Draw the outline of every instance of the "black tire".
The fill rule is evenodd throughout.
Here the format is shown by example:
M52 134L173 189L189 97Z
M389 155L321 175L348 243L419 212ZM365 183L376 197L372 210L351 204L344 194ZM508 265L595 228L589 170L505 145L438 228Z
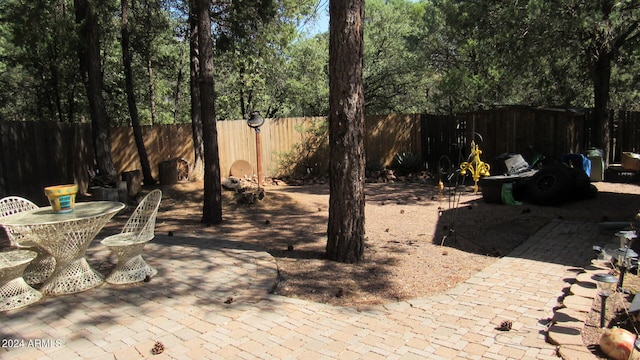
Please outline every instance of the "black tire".
M592 184L589 184L588 188L584 195L583 199L592 199L597 197L598 191L597 187Z
M530 202L541 205L558 205L566 201L571 194L573 180L568 167L561 164L553 164L544 167L535 174L531 178L527 185L527 197Z

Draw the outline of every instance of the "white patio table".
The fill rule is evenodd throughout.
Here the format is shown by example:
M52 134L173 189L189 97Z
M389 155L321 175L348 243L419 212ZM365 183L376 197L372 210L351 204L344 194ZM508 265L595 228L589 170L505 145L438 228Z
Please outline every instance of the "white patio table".
M47 295L58 295L76 293L96 287L104 282L104 277L89 265L85 257L86 251L90 243L112 217L125 206L122 202L96 201L94 202L82 202L76 203L74 210L68 213L54 213L51 207L44 207L20 213L3 218L1 223L6 227L10 227L15 231L29 237L51 253L57 262L54 272L43 284L39 291Z

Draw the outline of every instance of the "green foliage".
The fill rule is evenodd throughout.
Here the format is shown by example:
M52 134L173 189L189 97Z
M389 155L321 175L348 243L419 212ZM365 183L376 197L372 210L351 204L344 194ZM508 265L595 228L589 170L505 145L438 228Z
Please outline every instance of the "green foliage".
M637 2L585 1L539 1L522 2L457 2L441 1L441 8L449 26L445 30L449 44L445 49L449 53L451 62L443 71L442 94L449 97L452 111L459 111L504 104L580 106L585 107L593 106L593 85L591 77L596 69L593 67L596 54L601 54L614 46L614 41L623 41L625 32L628 40L613 65L612 84L630 84L623 74L630 70L621 59L630 59L638 50L638 27L637 20L640 15ZM627 98L626 91L621 87L615 87L622 97ZM623 101L630 106L632 101Z
M419 171L424 170L424 166L420 157L420 156L415 154L411 152L403 152L395 155L391 167L396 170L401 174L405 174L414 173Z
M611 90L611 107L640 111L640 92L637 87L640 71L640 37L637 21L640 11L637 1L548 1L538 0L507 2L432 0L371 0L366 2L364 32L364 63L365 109L367 114L408 113L452 113L508 104L543 106L559 105L581 107L593 107L593 76L597 55L612 49ZM327 116L329 100L328 67L328 33L311 36L299 32L300 24L313 21L317 0L234 0L214 3L212 8L213 32L216 47L215 62L216 113L218 120L246 118L249 111L258 110L266 117ZM0 120L86 121L89 117L85 91L78 65L74 2L70 0L34 1L4 0L0 5ZM189 3L182 1L136 1L132 2L131 27L135 92L142 124L190 122L188 25L186 11ZM100 20L105 105L113 125L129 125L120 43L120 2L112 0L95 2Z
M77 45L74 4L71 0L41 1L11 1L0 2L0 10L3 15L0 30L0 69L6 69L0 73L0 118L8 120L23 120L86 121L89 117L85 91L78 65ZM177 83L177 75L182 67L182 72L188 74L188 62L178 56L187 45L174 36L181 19L175 18L168 2L158 1L154 2L137 2L136 11L130 20L134 35L134 74L142 124L152 124L150 86L155 89L154 99L158 122L166 123L173 122L174 112L181 121L189 121L188 76L183 76L181 83ZM96 3L102 31L101 42L105 105L113 125L129 124L129 117L126 102L120 40L119 1L101 1ZM182 96L177 109L174 101L177 88ZM148 76L151 68L153 77Z
M178 13L171 2L157 1L153 2L136 2L136 6L132 7L132 15L129 21L132 34L132 44L136 95L141 116L141 124L152 124L153 122L161 124L186 122L190 122L188 46L185 27L186 18ZM124 118L127 124L129 119ZM121 68L121 62L117 62Z
M420 20L424 13L424 7L407 0L373 0L366 2L364 41L364 84L366 107L366 114L410 113L420 113L427 109L427 95L429 87L430 69L421 64L420 54L416 49L420 31Z
M287 102L288 90L288 82L292 75L289 69L287 49L297 38L296 26L300 17L312 12L315 1L307 0L302 1L280 0L246 0L234 2L230 7L221 6L215 19L216 25L214 31L216 38L216 92L218 96L216 103L218 119L231 119L246 118L251 111L258 110L267 117L289 116L292 106Z
M327 66L328 58L328 43L325 35L318 35L312 38L298 40L287 48L287 61L280 75L283 80L283 102L287 108L282 115L289 116L311 116L328 113L329 95ZM290 74L298 74L298 76L290 76Z
M75 36L74 14L67 1L62 0L52 1L39 0L26 2L12 0L0 2L0 13L2 17L0 32L2 47L0 47L0 68L4 68L0 76L0 118L8 120L33 120L38 119L60 121L77 121L83 117L84 101L79 99L85 93L80 81L75 45Z

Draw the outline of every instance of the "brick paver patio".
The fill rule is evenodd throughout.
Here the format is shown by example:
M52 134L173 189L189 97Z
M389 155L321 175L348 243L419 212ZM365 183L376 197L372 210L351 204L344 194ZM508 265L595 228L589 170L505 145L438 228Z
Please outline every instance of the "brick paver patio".
M214 239L159 236L145 248L145 259L160 272L150 282L127 286L104 285L79 294L47 298L27 308L2 313L0 359L137 359L142 358L209 359L412 359L558 359L558 346L546 342L546 331L551 324L555 308L573 281L594 256L592 247L608 237L599 234L596 225L556 220L550 223L512 252L446 293L430 297L358 309L330 306L269 294L277 279L277 267L274 259L266 252L239 248L236 242ZM566 357L589 358L591 353L569 345L564 353ZM107 258L108 250L100 249L91 253L93 261ZM505 319L513 323L510 332L496 329ZM158 356L150 353L157 341L165 347Z

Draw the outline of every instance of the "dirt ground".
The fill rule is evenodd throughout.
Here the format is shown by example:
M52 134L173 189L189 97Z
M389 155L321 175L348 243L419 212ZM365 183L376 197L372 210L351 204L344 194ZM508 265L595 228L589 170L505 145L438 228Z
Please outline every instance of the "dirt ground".
M634 273L627 273L624 279L623 288L627 291L614 293L606 300L605 315L605 327L610 328L617 327L625 329L634 334L638 334L640 329L640 325L635 316L627 312L635 295L640 289L640 278ZM600 326L601 300L598 296L594 302L582 330L582 338L585 345L597 358L604 359L609 359L599 348L599 343L603 330ZM619 273L613 271L618 277Z
M599 190L597 198L568 203L558 207L545 207L527 204L515 206L487 203L471 187L438 189L431 181L419 182L369 183L365 185L366 193L365 223L366 229L365 260L357 264L338 263L324 259L329 196L328 185L323 183L301 186L265 185L266 194L263 200L251 205L237 203L234 192L223 190L223 224L208 227L201 224L203 183L185 182L162 188L164 194L156 228L157 233L173 233L177 235L211 233L268 251L276 259L280 276L275 292L281 295L335 305L356 306L385 303L437 294L455 286L509 252L554 218L593 222L630 220L640 208L640 185L599 182L594 184ZM117 217L127 219L125 211Z

